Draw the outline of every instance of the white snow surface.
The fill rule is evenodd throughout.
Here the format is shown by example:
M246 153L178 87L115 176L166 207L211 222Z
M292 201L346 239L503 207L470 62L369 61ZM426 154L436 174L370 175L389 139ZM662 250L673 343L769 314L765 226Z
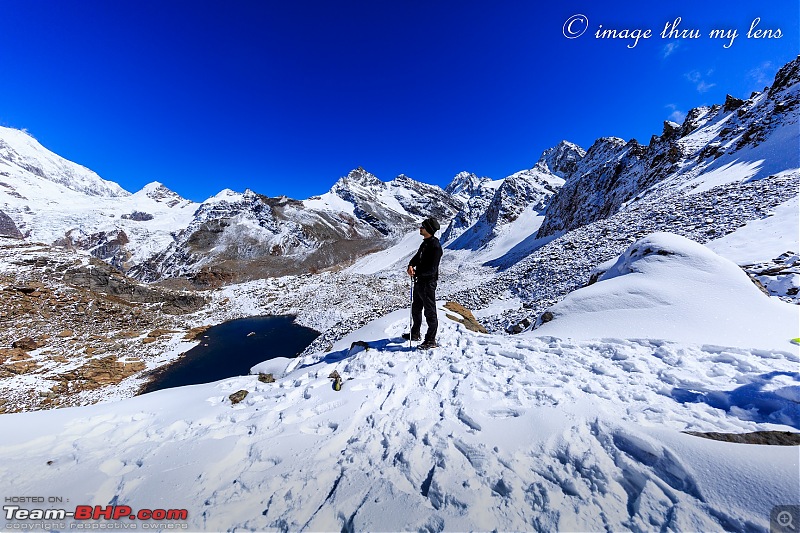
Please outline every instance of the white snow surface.
M610 337L671 339L684 342L776 350L791 350L794 346L789 342L800 333L800 310L797 305L788 304L764 295L737 265L695 242L677 235L666 233L655 233L632 244L596 283L573 292L549 309L556 318L534 331L539 334L585 339Z
M65 159L42 146L35 138L25 131L0 126L0 169L7 170L15 167L24 169L48 181L62 185L73 191L93 196L106 197L122 197L131 195L116 183L104 180L95 173L83 166Z
M719 239L713 241L707 244L708 248L740 265L751 264L775 258L786 252L799 253L798 244L800 240L800 197L796 196L791 200L776 207L770 215L762 219L752 221L736 231Z
M400 264L407 263L416 252L422 242L422 238L418 229L408 233L395 245L385 250L367 255L361 258L344 271L356 274L375 274L382 271L398 270Z
M638 242L595 284L568 297L554 321L531 333L515 336L479 335L448 319L440 308L439 348L428 352L411 350L399 335L408 329L407 309L388 314L335 343L331 352L258 365L252 370L274 372L277 382L268 384L248 375L202 385L160 391L124 401L83 407L0 416L0 484L7 494L61 496L76 505L128 505L135 509L188 509L188 528L200 531L265 530L467 530L678 531L767 530L772 506L800 499L800 472L797 448L724 443L686 435L682 431L800 430L798 349L785 338L796 335L797 313L790 333L779 328L789 304L775 305L732 271L737 267L696 243L668 234L654 234ZM740 322L718 319L742 311L721 294L746 303L756 342L739 336ZM707 328L675 315L669 328L657 329L658 313L679 311L698 317L717 317L718 326ZM602 340L575 340L574 329L558 331L555 327L573 320L573 329L595 322L604 324ZM656 336L619 326L625 321L655 325ZM341 391L333 391L328 375L335 369L345 380ZM233 406L226 396L241 389L250 391L244 401ZM627 304L638 309L635 320L621 301L623 291L633 295ZM370 350L350 346L356 340L369 342ZM776 340L757 331L780 332Z

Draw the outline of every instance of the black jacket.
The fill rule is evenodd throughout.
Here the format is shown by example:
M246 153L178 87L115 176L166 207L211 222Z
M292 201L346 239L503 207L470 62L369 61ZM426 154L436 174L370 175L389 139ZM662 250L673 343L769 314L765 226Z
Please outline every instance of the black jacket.
M417 252L410 260L409 265L414 267L416 273L416 277L422 279L431 279L438 280L439 268L439 264L443 253L441 245L437 237L434 236L424 239Z

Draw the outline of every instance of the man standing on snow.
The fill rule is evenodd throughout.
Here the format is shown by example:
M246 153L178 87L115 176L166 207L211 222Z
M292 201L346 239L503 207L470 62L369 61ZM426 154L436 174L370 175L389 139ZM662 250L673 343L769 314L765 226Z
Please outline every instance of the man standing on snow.
M427 326L427 330L424 342L417 347L421 349L431 349L437 346L435 341L438 324L435 295L438 279L439 264L443 253L439 240L433 235L441 228L439 223L435 218L431 217L423 221L419 230L423 240L417 252L410 261L406 272L414 279L412 308L411 306L412 325L410 334L403 334L403 339L419 340L423 308Z

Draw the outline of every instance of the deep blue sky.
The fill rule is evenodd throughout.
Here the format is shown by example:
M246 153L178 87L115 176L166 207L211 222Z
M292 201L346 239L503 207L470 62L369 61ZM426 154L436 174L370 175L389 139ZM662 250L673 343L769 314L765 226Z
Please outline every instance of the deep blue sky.
M723 102L727 92L742 98L770 83L777 69L800 53L797 0L644 3L640 2L430 1L399 0L171 1L0 0L0 125L28 129L45 146L134 192L150 181L159 180L183 196L200 201L224 188L303 198L327 191L336 179L359 165L388 181L402 172L416 179L445 186L459 170L497 178L533 165L542 151L566 138L586 148L599 136L617 136L646 143L668 117L678 119L693 106ZM652 29L654 35L631 49L632 40L600 40L593 35L601 23L604 29ZM681 16L680 29L701 29L701 39L661 39L664 24ZM575 13L588 16L590 30L575 40L562 34L565 21ZM782 39L747 39L745 34L756 16L762 19L758 29L781 29ZM712 28L736 28L740 35L729 49L707 35Z

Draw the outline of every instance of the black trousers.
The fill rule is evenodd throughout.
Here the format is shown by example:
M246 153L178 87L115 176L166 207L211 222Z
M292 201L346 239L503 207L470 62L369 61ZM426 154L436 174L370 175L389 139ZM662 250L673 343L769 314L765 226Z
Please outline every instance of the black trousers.
M436 298L435 294L437 286L437 280L432 278L428 279L422 279L418 278L415 282L411 309L412 315L412 324L411 335L416 336L420 334L421 325L423 310L427 325L427 331L425 337L425 341L435 341L438 325L438 321L436 309Z

